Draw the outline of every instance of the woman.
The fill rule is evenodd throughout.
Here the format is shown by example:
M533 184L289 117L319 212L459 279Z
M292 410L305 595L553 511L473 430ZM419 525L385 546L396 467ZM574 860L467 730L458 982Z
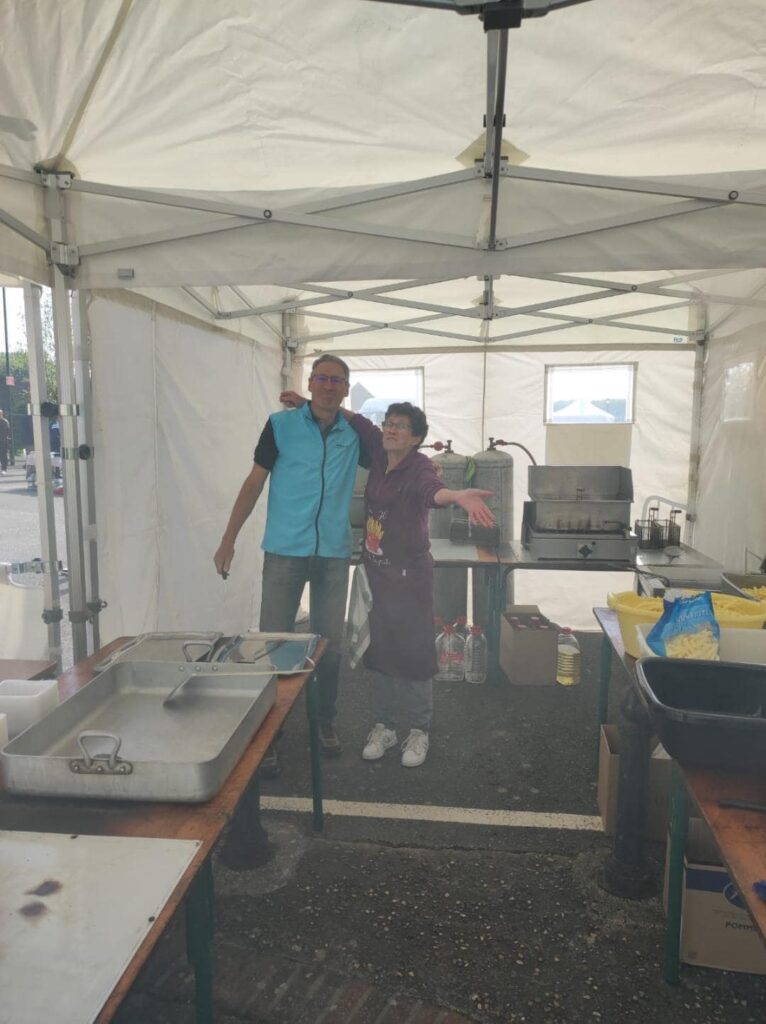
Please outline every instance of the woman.
M444 487L431 460L418 451L429 430L423 410L406 402L389 405L381 430L363 416L339 409L358 433L371 465L365 493L365 537L362 556L369 580L373 605L370 615L370 643L363 660L373 674L373 726L361 755L367 760L377 760L397 743L396 724L409 730L402 748L401 764L407 768L420 766L427 756L432 715L432 677L437 671L433 630L433 566L428 535L428 509L457 504L466 510L471 522L488 527L495 523L494 515L482 499L493 492L474 489L451 490ZM304 400L294 392L284 392L279 398L286 405L300 405Z

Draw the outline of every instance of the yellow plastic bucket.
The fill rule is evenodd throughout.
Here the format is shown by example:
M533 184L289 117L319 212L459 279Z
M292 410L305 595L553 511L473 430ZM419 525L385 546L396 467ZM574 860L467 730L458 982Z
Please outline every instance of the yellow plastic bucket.
M631 591L607 595L607 603L617 614L626 653L635 658L641 657L642 653L639 647L636 632L636 626L640 624L655 624L661 616L663 611L663 599L659 597L640 596Z

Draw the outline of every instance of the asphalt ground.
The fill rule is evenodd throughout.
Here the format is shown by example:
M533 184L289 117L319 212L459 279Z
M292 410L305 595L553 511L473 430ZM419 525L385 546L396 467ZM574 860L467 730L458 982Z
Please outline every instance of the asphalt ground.
M666 986L661 971L664 918L659 897L664 851L660 843L646 846L658 892L639 902L608 895L598 883L612 842L593 827L596 805L596 708L600 635L581 633L582 681L578 687L512 687L498 679L482 685L437 684L430 754L420 769L402 769L395 748L380 762L364 762L360 755L369 727L369 677L343 666L338 726L345 750L339 759L322 761L325 800L351 813L326 815L323 834L313 834L308 812L264 810L270 853L269 863L253 871L231 872L216 860L215 1005L218 1024L459 1024L468 1020L485 1024L608 1024L759 1024L766 1019L766 978L684 966L679 987ZM183 914L177 915L117 1015L118 1024L180 1024L194 1020L193 977L185 959ZM36 503L18 474L0 478L0 561L16 561L38 556ZM307 718L299 703L288 721L281 742L283 775L261 784L265 807L284 807L288 798L310 798ZM462 824L465 809L585 816L585 828L518 827L490 819L490 824ZM613 719L627 681L621 665L614 661L610 709ZM408 816L393 820L386 805L409 806ZM56 499L57 520L62 520L62 503Z
M18 460L16 466L9 466L5 476L0 476L0 563L16 563L29 562L42 557L37 493L36 489L27 486L23 467ZM65 574L60 574L61 602L64 615L61 625L62 665L66 669L72 665L72 646L71 625L68 620L68 582ZM66 551L63 498L59 496L54 496L54 512L56 527L57 558L66 567ZM14 580L26 586L43 587L43 577L39 573L14 575Z
M660 843L646 846L656 881L656 895L636 902L605 893L598 882L612 842L593 828L546 828L425 821L424 805L449 818L449 808L596 815L596 708L600 635L581 634L583 677L579 687L517 687L497 680L481 686L442 684L437 687L431 749L423 767L405 770L395 749L378 762L363 762L361 752L369 726L369 679L364 671L343 670L338 728L345 748L341 758L322 761L326 801L360 802L371 816L327 814L322 836L312 833L309 814L267 810L263 816L271 849L271 862L255 871L233 872L216 862L216 1007L222 1024L247 1021L262 1024L397 1024L459 1020L504 1024L607 1024L755 1024L766 1019L766 978L684 966L678 988L662 981L664 918L659 895L664 849ZM180 919L164 938L118 1016L119 1024L176 1024L191 1019L192 980L183 953L183 927ZM307 719L297 704L282 737L283 775L261 784L265 805L310 795ZM610 708L612 718L628 679L615 661ZM388 804L412 805L411 817L394 821L386 817ZM363 992L359 1006L345 996Z

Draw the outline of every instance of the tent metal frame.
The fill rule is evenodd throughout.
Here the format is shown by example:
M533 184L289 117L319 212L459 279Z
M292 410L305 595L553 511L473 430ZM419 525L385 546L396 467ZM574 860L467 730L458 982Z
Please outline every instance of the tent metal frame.
M79 660L98 637L98 570L95 543L95 495L92 460L84 460L80 441L92 438L92 403L89 391L89 351L84 312L84 297L76 285L79 266L89 258L248 228L267 229L279 225L445 247L461 251L502 252L678 217L696 216L729 204L766 206L763 194L651 179L637 179L511 166L502 157L508 29L487 31L485 135L484 157L472 168L423 179L358 190L276 209L198 196L81 181L57 170L131 5L124 1L86 94L50 170L23 171L0 166L0 177L40 187L49 234L45 236L7 210L0 209L0 223L49 256L62 434L67 545L75 660ZM703 319L691 317L689 329L629 322L637 318L698 304L698 293L676 287L732 271L701 270L642 283L572 274L508 274L590 289L584 293L509 308L497 303L495 274L482 274L483 290L479 305L467 309L401 295L408 290L445 282L445 278L412 280L358 289L310 283L280 286L312 293L310 298L290 298L255 306L237 282L228 286L240 305L230 310L217 309L191 284L182 289L214 321L281 313L286 375L296 352L324 339L393 330L470 344L433 347L432 352L540 351L541 346L505 343L594 324L620 331L672 334L703 345L707 334ZM567 228L529 232L510 238L497 237L502 179L653 196L671 201L653 208L593 218ZM489 208L474 237L338 218L334 213L400 197L444 189L473 179L488 188ZM179 227L91 242L70 239L66 213L66 191L159 205L214 216ZM44 484L39 494L45 561L55 562L55 537L44 424L38 408L34 419L35 439L43 464L40 469ZM44 387L38 286L25 285L30 340L30 375L39 406ZM658 296L668 303L594 317L579 317L566 308L631 293ZM403 319L377 320L316 310L320 306L360 300L416 314ZM345 330L294 337L290 314L298 312L319 319L355 325ZM57 576L46 574L46 602L50 611L49 634L51 651L60 657ZM544 326L487 337L490 323L521 316L554 321ZM766 308L766 301L755 296L708 295L706 300L737 307ZM435 321L457 317L480 324L476 335L433 327ZM543 346L548 351L616 351L618 345ZM654 351L680 351L690 346L653 344ZM374 354L392 350L366 346L354 352ZM116 286L129 287L129 269ZM404 354L422 349L395 349Z

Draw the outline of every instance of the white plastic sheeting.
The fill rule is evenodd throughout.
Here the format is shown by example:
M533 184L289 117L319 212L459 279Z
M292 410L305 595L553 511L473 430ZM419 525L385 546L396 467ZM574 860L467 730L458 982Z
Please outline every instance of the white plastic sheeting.
M260 344L190 319L156 303L119 294L94 298L87 311L93 344L96 472L101 594L109 602L101 617L103 639L155 630L242 630L257 624L260 603L261 539L265 513L265 493L240 536L230 578L224 582L215 572L212 560L240 485L252 466L253 450L267 415L279 405L281 353L267 333Z
M718 338L709 347L706 359L702 424L702 450L704 454L700 472L700 515L695 534L696 543L707 553L735 571L755 572L766 555L766 387L766 348L764 344L764 324L737 329L731 335ZM737 386L737 376L742 386L733 401L727 390Z

